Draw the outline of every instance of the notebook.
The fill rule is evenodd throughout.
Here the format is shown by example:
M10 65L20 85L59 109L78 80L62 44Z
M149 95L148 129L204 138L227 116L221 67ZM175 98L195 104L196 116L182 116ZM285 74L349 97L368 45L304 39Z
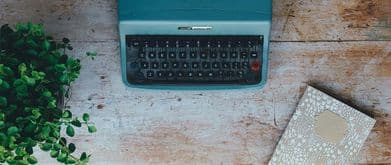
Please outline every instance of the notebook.
M350 164L354 162L364 142L368 136L375 123L374 119L343 103L314 88L309 86L305 92L292 118L279 142L271 159L268 165L289 165L312 164L316 165L327 164Z

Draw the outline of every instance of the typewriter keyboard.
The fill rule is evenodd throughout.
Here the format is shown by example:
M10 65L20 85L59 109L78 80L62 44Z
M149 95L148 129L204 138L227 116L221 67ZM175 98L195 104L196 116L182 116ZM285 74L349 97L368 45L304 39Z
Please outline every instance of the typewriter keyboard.
M146 85L151 84L218 84L249 85L258 84L261 80L263 40L262 36L154 36L127 36L126 39L127 48L126 53L126 62L127 80L132 84Z

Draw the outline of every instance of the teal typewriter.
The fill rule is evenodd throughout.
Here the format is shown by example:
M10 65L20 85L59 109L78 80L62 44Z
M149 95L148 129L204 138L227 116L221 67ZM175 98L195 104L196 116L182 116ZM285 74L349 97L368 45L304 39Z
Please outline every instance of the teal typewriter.
M262 87L266 84L267 74L269 39L271 26L272 10L272 0L153 0L119 0L118 5L119 28L120 38L122 78L125 84L131 87L136 87L158 89L228 89L254 87Z

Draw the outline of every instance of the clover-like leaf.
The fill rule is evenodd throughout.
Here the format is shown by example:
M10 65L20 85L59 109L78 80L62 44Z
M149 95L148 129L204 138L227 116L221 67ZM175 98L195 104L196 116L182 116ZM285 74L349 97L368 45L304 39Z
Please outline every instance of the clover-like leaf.
M27 159L27 161L31 164L37 164L38 161L37 160L34 156L29 156Z
M27 45L28 46L33 49L35 49L39 46L38 45L35 41L30 39L31 40L28 40L26 41Z
M75 119L70 123L73 125L77 127L81 127L82 125L80 121L76 118L77 119Z
M57 151L60 151L62 147L62 145L58 143L56 143L53 145L53 149Z
M95 52L87 52L86 55L92 59L93 61L97 55L97 53Z
M7 130L7 135L12 136L18 133L19 129L17 127L13 126L11 128L10 126Z
M50 43L46 40L42 43L42 47L45 51L49 51L50 47Z
M74 128L70 125L68 125L66 129L66 134L71 137L73 137L75 135Z
M88 128L88 132L93 133L97 131L96 127L92 125L89 125Z
M10 87L9 83L7 81L0 79L0 91L8 90Z
M40 145L41 150L45 151L49 151L52 147L53 145L50 143L45 143Z
M59 143L60 145L65 147L67 144L67 140L63 137L61 137L59 141Z
M57 160L57 161L61 162L65 162L68 156L69 155L63 152L62 152L58 155Z
M83 161L87 159L87 154L84 152L83 152L80 157L80 160Z
M82 117L83 119L83 121L88 122L90 120L89 115L90 114L84 113Z
M51 150L50 152L50 156L53 158L55 158L59 155L59 151L57 150Z
M63 41L66 45L67 44L71 41L67 38L63 38L62 42Z
M70 154L71 153L73 153L76 149L76 147L74 143L70 143L68 146Z
M25 75L27 70L26 64L25 63L21 63L18 67L20 75Z
M0 96L0 107L4 107L7 106L7 98Z
M66 160L66 164L75 164L76 162L77 161L73 158L72 157L68 157Z
M48 98L52 97L52 93L50 91L46 91L42 93L43 96Z
M95 132L96 128L90 123L88 114L83 116L83 123L77 118L73 118L67 105L59 105L59 98L69 94L70 85L79 77L81 66L80 60L65 52L73 49L68 38L64 38L61 42L55 41L53 37L45 35L43 25L39 24L28 23L26 24L17 24L14 29L7 25L0 26L0 131L0 154L0 164L19 164L17 165L39 164L34 154L33 147L37 146L44 151L50 151L49 155L64 164L76 164L85 165L88 161L89 155L82 155L83 161L71 155L77 147L74 143L67 144L67 140L61 136L61 130L65 127L65 133L71 137L75 135L74 127L81 127L84 122L87 126L89 132ZM93 58L98 54L94 52L90 52L86 55Z
M71 118L72 117L72 113L68 110L66 110L65 112L64 110L62 117L65 118Z

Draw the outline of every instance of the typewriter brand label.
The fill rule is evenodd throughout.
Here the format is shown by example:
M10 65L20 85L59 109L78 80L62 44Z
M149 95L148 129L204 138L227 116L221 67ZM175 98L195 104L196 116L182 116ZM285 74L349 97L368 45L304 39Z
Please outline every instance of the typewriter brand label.
M208 26L189 26L185 27L178 27L178 30L212 30L212 27Z

